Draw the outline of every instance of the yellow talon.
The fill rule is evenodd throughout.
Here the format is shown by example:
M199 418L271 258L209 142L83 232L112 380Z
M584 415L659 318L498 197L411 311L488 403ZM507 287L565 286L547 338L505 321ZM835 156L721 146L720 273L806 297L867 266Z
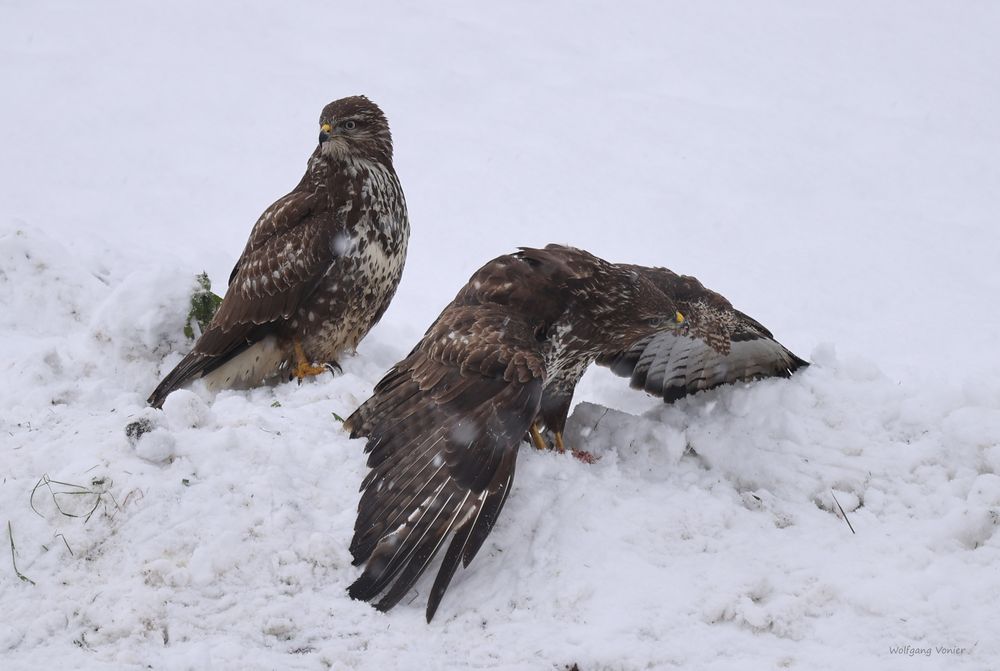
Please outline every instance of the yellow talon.
M560 453L565 453L565 447L563 441L563 437L561 432L554 432L554 441L556 450Z
M533 443L536 448L540 450L546 450L547 446L539 431L537 424L532 424L530 428L530 435Z
M318 375L328 370L323 366L317 366L312 364L306 356L300 342L296 340L293 346L296 364L291 374L298 379L300 383L305 377Z

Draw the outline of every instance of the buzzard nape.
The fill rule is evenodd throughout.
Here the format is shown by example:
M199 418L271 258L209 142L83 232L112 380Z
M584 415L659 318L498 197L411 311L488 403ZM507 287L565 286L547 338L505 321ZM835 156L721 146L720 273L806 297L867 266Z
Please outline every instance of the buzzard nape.
M546 445L545 432L558 450L576 384L593 361L631 379L631 385L669 401L723 384L769 377L787 377L807 363L778 343L763 325L734 308L724 297L704 287L698 280L663 269L610 263L579 249L553 245L499 257L482 266L438 317L412 352L385 375L370 398L345 422L353 437L366 437L369 472L361 486L362 493L351 550L356 565L365 565L361 577L348 589L353 598L375 602L377 609L388 610L406 595L446 543L446 550L428 598L426 617L430 622L460 562L466 567L477 554L500 514L511 487L519 444L528 437L538 446Z
M409 228L405 199L392 164L392 141L387 121L379 107L362 95L336 100L325 107L320 116L319 143L308 160L306 172L296 187L265 210L256 223L243 252L230 275L228 289L218 311L189 354L159 383L147 402L160 408L169 393L203 375L210 388L246 387L293 376L300 380L338 366L336 359L345 351L351 351L383 315L398 286L406 256Z

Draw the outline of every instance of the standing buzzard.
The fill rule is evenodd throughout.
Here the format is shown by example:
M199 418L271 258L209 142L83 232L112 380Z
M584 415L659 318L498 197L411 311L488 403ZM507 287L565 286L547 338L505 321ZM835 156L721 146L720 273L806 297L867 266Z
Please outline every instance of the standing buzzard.
M327 370L316 362L337 368L336 358L346 350L352 350L383 315L400 281L410 232L404 196L392 165L392 140L383 111L363 95L332 101L320 114L319 144L308 160L306 172L296 187L265 210L252 230L250 238L229 279L229 289L213 319L192 350L160 383L147 402L159 408L171 391L203 375L211 388L252 386L288 375L301 379Z
M407 357L395 365L376 386L373 395L345 422L353 437L367 436L368 466L351 548L356 565L365 564L364 573L348 590L355 599L378 600L376 608L387 611L411 589L450 535L451 539L429 596L426 614L430 621L460 562L468 567L492 528L511 489L519 443L527 436L537 447L545 447L544 428L558 450L575 386L590 363L595 361L666 401L728 383L775 376L786 377L807 363L778 343L764 326L736 309L720 295L705 288L698 280L663 269L609 263L582 250L553 245L496 258L477 271Z

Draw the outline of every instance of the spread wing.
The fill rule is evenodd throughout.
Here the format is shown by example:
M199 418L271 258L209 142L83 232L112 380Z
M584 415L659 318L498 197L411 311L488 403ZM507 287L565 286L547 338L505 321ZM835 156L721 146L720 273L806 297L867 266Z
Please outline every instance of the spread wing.
M754 319L737 310L721 295L706 288L695 278L676 274L664 268L651 268L622 264L623 268L636 272L648 279L677 305L685 320L683 328L651 329L624 349L604 351L596 361L621 376L631 378L631 386L661 397L667 402L724 384L770 377L789 377L796 369L809 365L775 340L771 332Z
M150 397L149 403L158 408L168 394L191 379L211 371L269 333L275 324L292 316L305 297L309 295L330 269L336 258L330 224L320 195L306 191L293 191L267 208L255 225L249 240L230 277L229 288L215 316L192 350L164 379Z
M353 598L371 601L382 595L375 607L386 611L406 595L450 536L450 542L430 593L426 614L430 622L460 562L468 567L495 523L512 485L517 448L538 410L545 370L530 324L495 305L452 305L444 311L415 349L380 381L371 397L345 422L353 437L366 436L369 471L364 481L351 551L356 565L365 564L363 575L348 589Z

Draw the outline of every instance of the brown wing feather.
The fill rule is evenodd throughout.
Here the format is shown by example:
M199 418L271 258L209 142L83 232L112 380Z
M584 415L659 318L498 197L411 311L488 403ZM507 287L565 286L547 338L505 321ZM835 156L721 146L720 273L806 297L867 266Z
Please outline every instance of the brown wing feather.
M428 622L433 616L460 561L468 566L494 525L512 485L518 445L538 410L545 370L530 325L495 306L453 304L446 309L411 354L392 369L376 387L373 395L345 422L353 437L367 436L368 464L372 469L364 481L351 550L357 565L365 564L365 570L349 591L353 598L371 601L381 596L375 607L387 611L411 589L449 537L451 541L430 594L427 609Z
M669 402L690 394L729 383L772 377L788 377L796 370L809 364L776 341L770 331L754 319L735 309L727 299L705 287L694 277L679 275L669 270L622 264L622 267L638 273L648 279L678 307L686 320L682 328L651 328L627 347L603 352L596 362L621 376L631 378L631 386L661 397Z
M226 353L259 325L290 318L329 270L335 259L332 238L326 212L320 210L320 196L312 192L294 192L280 199L263 213L255 226L247 245L231 275L229 288L219 309L195 348L198 353L218 356Z
M147 401L155 407L160 407L168 394L194 378L214 370L250 345L271 333L275 324L291 317L336 261L327 211L319 194L306 191L293 191L267 208L255 225L247 244L230 277L229 287L216 314L189 354L164 378Z

